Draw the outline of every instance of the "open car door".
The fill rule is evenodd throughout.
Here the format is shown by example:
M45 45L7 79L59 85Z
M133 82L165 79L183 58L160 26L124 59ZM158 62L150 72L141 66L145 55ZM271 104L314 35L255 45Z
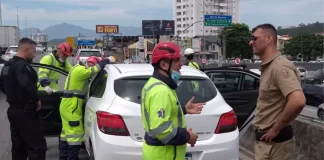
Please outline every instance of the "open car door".
M59 107L61 100L60 96L62 95L56 94L49 95L43 90L38 90L38 94L41 101L41 106L42 106L39 112L40 117L44 126L44 130L45 136L58 136L61 132L62 127L60 115L59 111ZM58 82L59 86L59 90L57 91L63 91L64 87L65 80L68 74L69 73L65 71L60 69L53 66L42 64L36 63L32 63L31 66L35 69L37 73L40 68L50 70L50 72L54 72L60 75L60 78Z
M244 69L233 67L228 67L224 67L203 69L201 70L206 73L212 81L223 97L226 102L232 107L236 114L238 118L238 125L240 132L241 137L253 119L254 117L254 113L258 96L259 90L260 79L260 75L250 71Z

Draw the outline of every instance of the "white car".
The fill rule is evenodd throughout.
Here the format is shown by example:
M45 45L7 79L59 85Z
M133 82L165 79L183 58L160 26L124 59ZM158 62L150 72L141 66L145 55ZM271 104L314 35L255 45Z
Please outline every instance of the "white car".
M206 102L203 111L200 115L186 115L187 128L192 128L198 135L198 140L194 148L188 145L187 154L187 160L209 160L213 159L230 160L239 160L239 138L245 131L248 127L252 119L255 108L255 97L258 92L257 88L250 87L245 89L242 83L248 80L255 84L259 77L248 71L236 69L226 70L228 69L210 70L205 72L191 68L187 66L183 66L181 70L182 74L177 92L180 103L183 106L195 95L195 102ZM145 132L142 125L140 105L141 101L141 90L153 72L153 68L151 64L109 64L98 74L91 81L87 95L84 116L84 130L85 128L84 141L85 147L91 158L98 160L141 160L142 146ZM61 130L61 124L58 110L60 102L60 96L54 94L50 96L44 91L39 91L40 100L42 101L42 107L39 114L44 124L44 131L46 136L60 135ZM234 92L230 91L219 91L207 75L214 72L217 73L223 73L226 77L227 86L233 89ZM41 67L62 74L61 79L69 73L65 71L52 66L48 66L40 64L30 64L36 69ZM199 83L199 91L194 91L192 83L194 81ZM235 91L236 83L242 84L240 91ZM62 90L64 85L64 80L59 80L60 90ZM233 105L235 111L228 105Z
M92 56L95 56L99 58L100 59L104 57L104 55L103 51L102 51L98 49L78 49L78 50L75 56L73 61L72 62L73 65L78 64L80 62L85 63L86 59Z
M298 72L301 78L302 77L306 77L307 73L307 71L304 67L298 66L296 66Z
M317 114L319 119L324 120L324 103L320 105L319 106L317 112Z
M9 46L5 53L5 54L2 55L2 59L6 61L10 60L10 59L17 54L18 46L16 45L11 45L13 46Z

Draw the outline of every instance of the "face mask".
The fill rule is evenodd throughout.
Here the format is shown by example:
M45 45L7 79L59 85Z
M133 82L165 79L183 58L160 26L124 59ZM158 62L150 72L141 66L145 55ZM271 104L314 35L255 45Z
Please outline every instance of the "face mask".
M58 58L58 59L61 63L65 62L62 58Z
M172 71L171 73L171 77L174 81L175 82L177 83L180 78L181 74L181 73L176 71Z

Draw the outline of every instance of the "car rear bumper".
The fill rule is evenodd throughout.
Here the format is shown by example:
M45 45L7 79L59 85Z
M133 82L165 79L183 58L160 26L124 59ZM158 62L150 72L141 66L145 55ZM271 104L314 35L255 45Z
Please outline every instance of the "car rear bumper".
M91 139L92 141L95 157L96 160L142 160L142 142L134 141L131 137L127 136L113 136L104 134L97 129ZM239 160L239 134L238 130L230 133L222 134L214 134L209 140L198 141L194 147L187 146L187 152L192 154L192 160L210 160L214 159L227 160Z

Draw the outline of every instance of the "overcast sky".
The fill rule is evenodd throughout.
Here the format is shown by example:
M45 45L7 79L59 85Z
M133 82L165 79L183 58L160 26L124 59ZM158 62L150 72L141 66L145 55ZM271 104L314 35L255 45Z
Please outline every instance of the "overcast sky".
M57 24L64 22L80 26L85 28L94 30L96 24L117 24L121 26L132 26L141 27L141 20L158 19L172 19L172 8L173 0L2 0L2 13L3 25L16 25L16 7L19 6L19 10L20 28L25 28L25 17L27 17L27 23L28 27L34 27L42 29ZM312 23L317 21L324 22L324 0L240 0L240 11L241 23L245 23L252 27L258 24L265 23L271 23L277 26L288 26L297 25L300 23Z

